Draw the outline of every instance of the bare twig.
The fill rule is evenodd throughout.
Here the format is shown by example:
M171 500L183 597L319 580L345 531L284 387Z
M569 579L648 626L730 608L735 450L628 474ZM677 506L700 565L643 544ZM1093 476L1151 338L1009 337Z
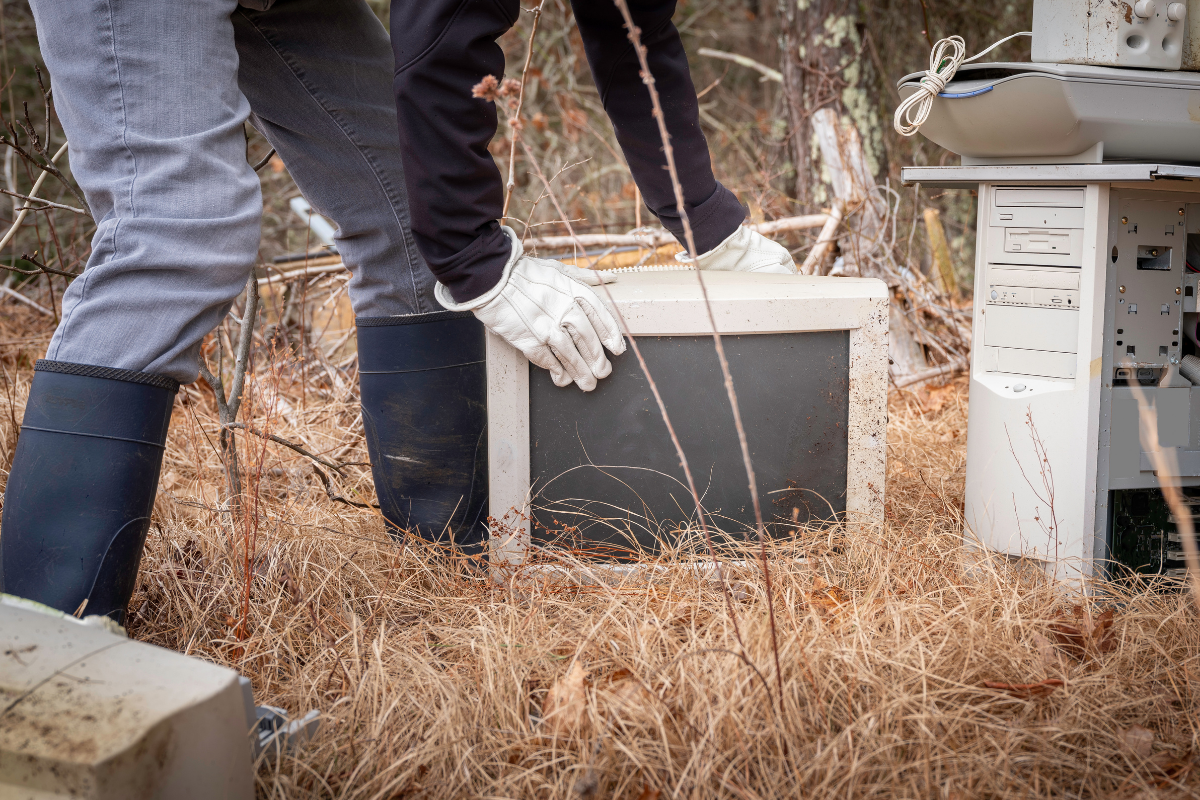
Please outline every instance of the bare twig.
M42 199L29 196L4 189L0 189L0 194L7 195L28 201L43 204L38 208L31 208L28 210L42 210L50 208L68 211L90 217L89 213L83 209Z
M307 450L300 445L273 434L266 433L244 423L233 422L221 426L228 429L243 430L250 434L276 443L286 447L308 458L341 474L347 465L331 462Z
M71 278L78 276L78 273L73 273L64 271L49 267L38 260L35 256L28 254L22 254L21 259L33 264L37 268L32 270L26 270L18 267L2 264L0 264L0 268L12 272L24 275L55 274Z
M520 118L524 97L528 70L532 59L534 39L537 32L543 8L547 0L541 0L537 7L531 9L533 20L527 46L527 51L521 75L521 80L516 104L509 119L510 135L511 139L505 199L501 217L502 221L507 218L513 190L515 186L515 167L517 139L519 138L522 125Z
M275 148L271 148L269 152L256 164L253 167L253 171L258 172L262 170L272 159L276 154Z
M901 376L893 380L893 385L897 388L903 388L918 383L954 374L966 370L969 362L964 358L957 358L949 363L908 375Z
M314 471L321 481L329 498L334 501L359 508L370 509L378 509L381 507L377 504L368 504L350 500L334 492L330 480L318 466L313 466Z
M29 164L42 172L41 178L46 174L50 174L59 180L74 196L86 213L91 216L90 207L81 193L65 176L54 163L67 148L67 142L63 145L55 156L47 160L40 159L23 148L17 140L16 128L12 124L8 124L7 128L12 138L0 135L0 144L6 145L11 148ZM36 195L36 190L40 187L40 182L31 193Z
M754 510L767 598L779 702L782 709L783 699L783 687L771 576L767 555L766 536L759 496L749 448L728 363L701 270L695 271L712 329L715 348L722 371L741 448ZM640 38L640 30L634 23L626 0L614 0L624 19L630 40L637 55L641 69L641 77L649 92L655 118L657 122L677 206L683 225L687 250L694 263L698 257L694 237L688 216L664 114L655 84L655 79L649 67L647 51Z
M0 251L10 242L28 214L28 210L22 210L17 215L9 229L0 240ZM41 173L35 181L27 199L34 200L44 182L47 174L54 174L44 168ZM69 144L65 142L50 160L51 166L67 151ZM8 143L4 137L0 135L0 141Z
M234 426L242 401L246 373L249 363L249 354L259 302L258 283L252 272L247 281L246 302L235 357L233 380L228 399L225 395L223 382L220 376L222 355L221 339L217 337L217 375L211 373L202 358L199 367L201 376L213 391L216 398L221 429L219 440L220 450L225 467L232 509L239 509L242 490L241 472L238 464L236 445L231 430Z

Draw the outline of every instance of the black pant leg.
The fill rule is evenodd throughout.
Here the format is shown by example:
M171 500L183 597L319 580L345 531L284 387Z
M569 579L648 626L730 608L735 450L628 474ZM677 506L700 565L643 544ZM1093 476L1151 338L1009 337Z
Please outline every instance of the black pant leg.
M714 178L708 146L700 126L698 103L682 41L671 19L675 9L675 0L627 0L635 24L641 29L641 40L647 49L649 65L663 107L688 216L699 254L709 251L735 231L747 214L734 195ZM572 0L573 9L596 84L634 178L650 210L682 243L684 234L648 89L642 83L637 55L629 39L623 17L612 0Z
M458 303L473 299L497 284L512 247L497 223L503 209L503 180L487 148L498 127L495 103L472 96L472 89L485 75L503 76L505 55L495 40L514 24L520 11L519 0L393 0L391 7L391 36L396 65L394 82L400 138L416 243L430 268Z

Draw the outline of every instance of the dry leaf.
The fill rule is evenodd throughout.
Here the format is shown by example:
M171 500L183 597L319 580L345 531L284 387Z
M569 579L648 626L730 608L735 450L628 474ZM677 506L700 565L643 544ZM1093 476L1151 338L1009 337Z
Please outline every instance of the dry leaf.
M1064 681L1057 679L1048 679L1037 683L1023 684L1016 684L986 681L983 685L987 688L1002 691L1017 699L1029 699L1047 696L1060 687L1065 686Z
M1045 637L1040 634L1033 635L1033 643L1038 649L1039 660L1042 666L1047 669L1054 665L1055 660L1053 644Z
M1061 649L1066 653L1076 659L1082 661L1089 656L1094 657L1116 650L1115 613L1111 607L1093 620L1082 606L1075 606L1072 612L1076 619L1072 624L1060 615L1049 627Z
M585 719L587 708L587 673L579 661L575 661L570 670L556 681L549 690L543 704L543 723L548 733L558 736L570 735L578 731Z
M1122 732L1121 737L1123 744L1135 755L1140 758L1145 759L1150 756L1155 738L1154 733L1143 727L1135 725Z
M953 384L946 385L928 390L928 396L922 401L922 413L927 415L940 412L946 404L954 399L958 395L957 387Z

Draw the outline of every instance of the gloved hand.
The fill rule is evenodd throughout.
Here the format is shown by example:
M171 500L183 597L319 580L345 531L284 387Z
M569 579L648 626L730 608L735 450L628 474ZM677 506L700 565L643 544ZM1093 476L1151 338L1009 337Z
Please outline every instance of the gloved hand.
M617 356L627 348L615 318L596 293L588 287L614 281L617 276L598 271L582 269L556 261L525 256L519 239L511 228L503 226L514 247L498 284L479 298L463 303L455 303L442 283L436 286L435 295L442 306L451 311L470 311L491 331L522 352L534 364L550 371L554 384L563 388L573 382L585 391L595 390L598 380L608 376L613 368L603 352L605 348Z
M697 257L698 268L707 271L728 271L754 273L796 274L798 269L788 250L781 245L744 226L740 226L736 231L714 249Z

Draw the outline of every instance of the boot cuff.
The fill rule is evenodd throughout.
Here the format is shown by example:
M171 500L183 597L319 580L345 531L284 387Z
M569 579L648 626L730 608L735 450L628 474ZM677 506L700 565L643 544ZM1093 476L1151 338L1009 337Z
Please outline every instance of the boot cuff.
M122 369L40 359L35 362L35 371L56 373L86 377L107 379L152 386L173 392L178 392L179 382L167 376Z

